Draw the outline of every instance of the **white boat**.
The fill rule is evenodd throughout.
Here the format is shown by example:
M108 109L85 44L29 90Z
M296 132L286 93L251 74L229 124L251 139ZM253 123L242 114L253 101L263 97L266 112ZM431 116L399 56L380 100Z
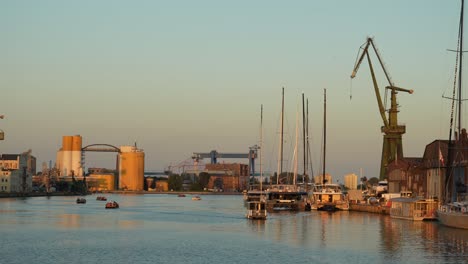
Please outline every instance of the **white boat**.
M342 210L349 210L349 202L346 196L343 192L341 186L337 184L330 184L324 183L326 184L314 184L312 191L312 209L315 210L331 211Z
M193 196L191 199L195 201L201 200L201 197L197 195L198 196Z
M464 229L468 229L468 202L456 202L440 206L438 212L437 210L438 219L442 224L446 226Z
M394 198L390 200L391 205L390 210L390 216L393 218L403 219L416 221L429 220L437 220L437 216L436 212L438 205L438 201L433 199L429 199L406 197L401 197L397 198Z
M256 188L248 192L244 192L244 199L247 203L247 208L248 210L246 216L247 219L258 220L266 220L267 216L266 203L262 185L263 179L262 156L263 144L262 146L263 140L263 105L261 105L261 111L260 134L260 145L259 150L260 150L259 154L260 166L260 185L258 189Z
M257 220L266 220L267 216L266 204L265 201L261 200L262 201L254 201L248 202L248 207L247 205L248 210L246 216L248 219Z

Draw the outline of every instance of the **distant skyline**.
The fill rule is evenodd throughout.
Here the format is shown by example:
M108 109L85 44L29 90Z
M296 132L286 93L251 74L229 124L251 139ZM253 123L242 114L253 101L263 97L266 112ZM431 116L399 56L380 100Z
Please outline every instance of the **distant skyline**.
M0 97L0 127L5 133L5 140L0 142L0 153L21 153L31 148L40 170L42 162L54 162L64 135L82 135L84 145L103 143L118 146L136 144L146 152L145 169L160 171L190 158L193 152L225 152L248 153L249 147L259 143L260 105L264 104L264 170L276 171L281 104L281 88L285 86L285 169L290 171L297 109L301 110L301 92L309 99L311 145L314 173L319 174L322 136L323 88L327 88L327 172L342 183L344 174L362 172L367 177L378 177L383 136L379 130L382 125L367 62L362 64L356 78L351 82L350 77L359 48L369 36L373 36L389 72L396 86L414 90L414 94L398 93L399 122L407 126L403 138L404 156L409 157L422 157L426 145L437 139L448 139L450 101L441 97L452 92L456 55L446 49L456 49L461 1L428 0L396 1L359 0L353 1L46 1L20 1L0 1L0 84L2 93ZM86 167L112 167L116 163L114 154L86 154ZM377 70L382 97L386 82L375 57L372 64ZM299 173L303 172L300 158Z

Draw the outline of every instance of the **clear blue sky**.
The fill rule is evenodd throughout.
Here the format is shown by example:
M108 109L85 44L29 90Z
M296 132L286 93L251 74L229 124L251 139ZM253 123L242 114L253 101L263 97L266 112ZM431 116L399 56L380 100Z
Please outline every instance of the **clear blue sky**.
M60 148L63 135L83 135L83 144L107 143L119 146L136 144L146 152L146 169L160 170L189 158L193 152L247 152L249 147L259 143L260 104L264 104L264 163L269 170L276 170L281 94L281 86L286 88L286 147L294 143L295 117L301 92L309 98L311 136L315 171L319 168L321 142L323 87L328 89L327 169L337 180L347 173L362 171L368 177L378 176L382 145L381 122L367 64L363 63L356 78L351 82L349 77L360 45L364 43L367 36L373 36L395 84L416 91L413 95L399 93L400 121L408 126L404 139L404 156L422 156L425 145L439 138L448 138L449 102L440 98L451 90L455 55L447 50L456 48L460 1L433 0L393 1L360 0L350 1L72 1L0 1L0 113L7 115L0 123L0 128L5 131L6 139L0 143L0 153L17 153L30 149L37 158L39 169L42 162L55 161L56 151ZM115 158L110 154L87 155L86 166L112 166ZM292 159L289 149L284 157ZM380 78L382 88L386 83Z

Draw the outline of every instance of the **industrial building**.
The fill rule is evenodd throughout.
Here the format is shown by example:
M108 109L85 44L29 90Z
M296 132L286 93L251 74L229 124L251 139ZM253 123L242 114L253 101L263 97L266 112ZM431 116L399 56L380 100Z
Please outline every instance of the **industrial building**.
M121 146L119 156L119 189L125 190L129 190L142 191L144 186L144 164L145 154L143 150L139 149L135 146Z
M84 155L86 151L103 152L117 152L117 166L116 170L118 174L100 171L90 171L90 175L86 178L89 185L93 190L113 190L117 189L137 191L143 190L144 172L144 161L145 155L143 151L135 146L121 146L120 148L106 144L94 144L82 147L82 138L79 134L74 136L63 136L62 141L62 146L57 152L56 166L60 173L60 178L66 181L70 181L74 176L76 180L84 177Z
M211 177L207 186L208 189L228 191L241 191L247 189L247 185L249 177L249 166L245 164L233 163L228 164L224 163L218 163L216 164L206 164L204 172L209 173Z
M82 138L79 134L74 136L63 136L62 141L62 148L57 152L56 165L60 172L61 176L83 176L82 159Z
M0 164L0 192L18 192L30 192L32 189L32 177L36 172L36 158L31 155L31 151L29 151L19 154L5 154L1 155Z

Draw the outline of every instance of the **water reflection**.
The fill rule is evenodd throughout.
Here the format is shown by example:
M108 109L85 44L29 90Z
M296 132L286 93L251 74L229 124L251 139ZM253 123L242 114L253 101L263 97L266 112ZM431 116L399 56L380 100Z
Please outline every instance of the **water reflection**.
M40 244L35 252L45 259L55 249L51 246L56 241L70 240L71 247L87 248L91 258L96 256L95 248L104 245L111 247L119 246L118 241L122 247L128 248L127 252L141 252L142 246L150 252L159 248L165 251L158 251L158 256L170 260L179 253L177 246L189 243L190 247L184 247L185 259L190 260L192 256L200 256L200 263L215 262L223 262L223 259L215 259L200 253L210 247L210 252L222 252L230 256L231 263L239 263L246 259L258 259L258 252L263 252L263 258L276 260L272 256L280 250L284 250L282 263L302 263L312 259L309 263L321 262L332 263L340 262L361 263L402 263L429 262L443 263L447 262L458 263L466 262L468 251L468 230L459 230L441 226L438 222L417 222L393 219L388 216L366 213L340 211L334 213L313 211L296 213L284 212L269 214L267 220L254 221L246 219L241 197L233 196L205 196L198 202L166 195L109 195L108 198L119 201L122 206L119 210L105 210L103 202L89 196L85 205L75 204L76 197L40 197L28 199L0 199L0 237L8 239L9 248L22 248L24 235L40 237L45 243ZM124 253L112 251L123 260L127 257ZM114 257L115 263L125 263ZM144 255L132 256L138 258Z

